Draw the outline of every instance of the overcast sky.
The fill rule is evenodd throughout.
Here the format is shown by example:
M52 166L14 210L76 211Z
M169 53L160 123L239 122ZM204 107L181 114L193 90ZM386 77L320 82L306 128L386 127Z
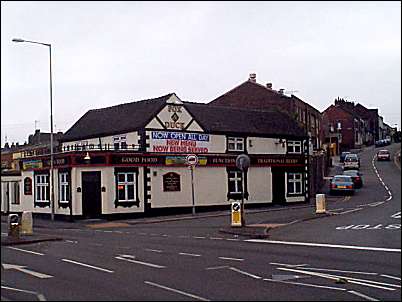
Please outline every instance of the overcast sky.
M87 110L155 97L174 92L184 101L208 102L247 80L250 73L257 73L257 82L264 84L272 81L274 89L282 88L293 93L322 112L339 96L358 102L370 108L377 108L387 124L401 126L401 2L169 2L15 2L1 1L1 146L6 140L23 143L35 129L35 125L44 132L50 132L49 59L48 47L34 44L10 42L14 37L52 44L53 92L53 110L55 131L67 131Z

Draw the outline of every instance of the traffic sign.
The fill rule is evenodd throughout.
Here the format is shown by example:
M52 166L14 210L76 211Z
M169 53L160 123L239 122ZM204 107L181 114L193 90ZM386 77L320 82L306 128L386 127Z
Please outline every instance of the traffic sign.
M231 226L234 227L241 227L242 225L242 215L241 204L239 201L235 201L233 202L232 203L232 209L231 214L232 212L231 219Z
M240 154L242 155L238 155L236 159L236 164L237 168L244 172L245 170L246 172L250 165L250 157L245 154Z
M192 166L194 166L198 164L198 159L197 155L193 154L189 154L191 155L187 155L186 160L186 164Z

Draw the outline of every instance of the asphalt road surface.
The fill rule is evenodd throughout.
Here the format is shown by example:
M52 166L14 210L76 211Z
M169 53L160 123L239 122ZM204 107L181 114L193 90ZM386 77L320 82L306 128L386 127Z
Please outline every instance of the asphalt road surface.
M378 162L373 159L376 151L372 146L360 153L364 178L364 187L351 197L329 196L327 200L327 208L334 215L307 221L298 221L299 214L313 210L310 205L277 211L256 211L247 215L247 223L273 223L286 220L289 224L272 230L268 239L252 239L239 236L220 233L219 228L229 224L229 216L225 216L147 224L138 224L119 227L93 229L82 227L59 229L45 229L49 234L62 235L65 240L17 246L1 247L1 300L29 300L33 301L58 300L68 301L73 300L132 300L215 301L220 300L345 301L401 301L401 194L401 172L394 162ZM386 147L393 154L400 149L400 143Z

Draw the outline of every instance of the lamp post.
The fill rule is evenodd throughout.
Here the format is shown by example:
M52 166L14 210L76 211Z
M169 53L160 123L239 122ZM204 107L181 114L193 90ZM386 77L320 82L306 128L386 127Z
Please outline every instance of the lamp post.
M17 42L17 43L21 42L37 44L43 45L49 47L49 62L50 70L49 68L50 74L50 124L51 128L50 145L50 165L51 183L50 181L51 189L51 194L50 198L51 208L51 220L54 220L54 214L55 210L54 201L54 180L53 161L54 163L53 156L53 118L52 85L52 74L51 53L51 44L44 43L15 38L16 39L12 39L13 42Z

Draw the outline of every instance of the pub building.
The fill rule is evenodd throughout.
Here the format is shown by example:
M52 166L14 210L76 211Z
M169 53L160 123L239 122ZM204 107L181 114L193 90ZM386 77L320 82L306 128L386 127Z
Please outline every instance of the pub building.
M194 169L194 202L197 209L215 206L228 209L232 201L241 199L242 185L242 173L236 168L235 159L240 154L247 154L250 158L250 167L244 175L245 206L279 203L305 202L309 199L308 138L303 129L288 115L277 110L249 110L245 108L232 108L201 103L183 102L173 93L161 97L99 109L89 110L67 131L62 139L61 150L54 155L54 212L56 216L71 216L79 218L111 217L120 214L149 213L192 208L191 172L186 163L186 155L197 154L198 162ZM29 211L48 214L52 212L50 200L51 188L50 155L24 159L22 163L21 182L21 201L19 205L10 205L13 212Z

